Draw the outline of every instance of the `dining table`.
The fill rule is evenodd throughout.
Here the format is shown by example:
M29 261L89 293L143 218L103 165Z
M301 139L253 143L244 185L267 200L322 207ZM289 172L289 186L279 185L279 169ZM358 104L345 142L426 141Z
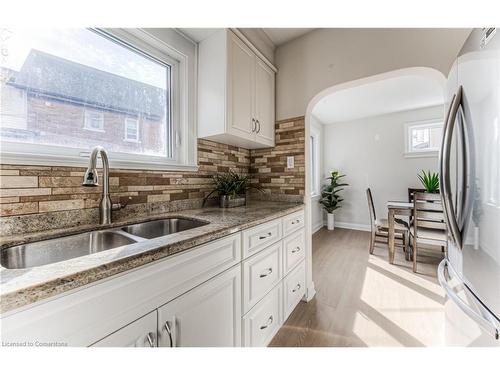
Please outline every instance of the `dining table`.
M403 216L410 217L414 206L413 202L397 201L387 201L388 217L388 249L389 253L388 256L390 265L394 263L395 253L395 216Z

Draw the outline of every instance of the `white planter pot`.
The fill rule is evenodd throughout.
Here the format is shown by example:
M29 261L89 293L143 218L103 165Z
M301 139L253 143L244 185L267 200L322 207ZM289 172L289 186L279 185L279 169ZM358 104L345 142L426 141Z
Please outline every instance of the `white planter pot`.
M334 230L334 214L332 213L327 213L327 229L330 230Z

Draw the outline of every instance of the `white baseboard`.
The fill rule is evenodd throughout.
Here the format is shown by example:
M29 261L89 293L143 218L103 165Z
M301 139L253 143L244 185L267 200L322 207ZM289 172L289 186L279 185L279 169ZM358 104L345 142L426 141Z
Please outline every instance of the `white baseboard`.
M312 227L312 234L316 233L319 230L324 226L325 226L325 223L324 222L320 222L318 223Z
M335 227L346 229L358 230L363 231L371 231L370 225L364 224L353 223L343 222L337 222L336 220L335 225Z

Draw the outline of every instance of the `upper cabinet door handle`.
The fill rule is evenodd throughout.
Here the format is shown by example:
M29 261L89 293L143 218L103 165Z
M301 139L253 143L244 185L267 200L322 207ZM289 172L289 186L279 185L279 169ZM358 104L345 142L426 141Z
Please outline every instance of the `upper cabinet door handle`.
M256 123L258 127L256 131L256 133L260 133L261 128L260 121L258 120L256 120Z
M149 332L146 337L147 340L150 347L154 347L156 346L155 341L155 337L154 333L150 332Z
M252 132L255 132L256 130L256 121L253 117L252 119Z

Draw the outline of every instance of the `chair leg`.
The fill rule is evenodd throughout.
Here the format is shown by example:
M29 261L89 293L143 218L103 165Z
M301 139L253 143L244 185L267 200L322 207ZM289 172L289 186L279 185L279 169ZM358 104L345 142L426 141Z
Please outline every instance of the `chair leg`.
M375 243L375 238L376 236L374 231L372 229L370 240L370 244L369 253L372 254L373 254Z
M417 271L417 244L416 237L413 237L413 250L412 254L413 258L413 272L416 273Z

